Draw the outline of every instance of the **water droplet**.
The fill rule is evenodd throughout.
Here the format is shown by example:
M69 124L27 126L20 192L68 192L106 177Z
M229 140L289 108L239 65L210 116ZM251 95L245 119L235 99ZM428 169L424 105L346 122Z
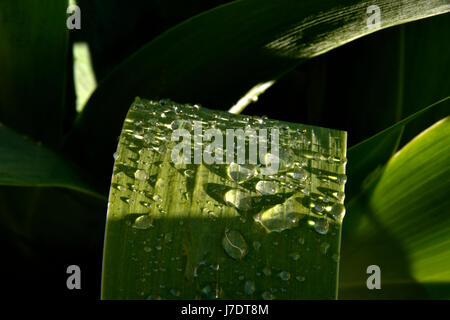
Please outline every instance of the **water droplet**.
M137 171L136 169L135 175L134 173L136 179L139 180L143 181L147 179L147 175L145 171L140 169L138 169Z
M330 244L326 242L322 242L320 247L322 254L324 254L325 255L330 247Z
M177 297L179 297L181 293L180 292L180 291L175 289L171 289L170 292L172 295L172 296Z
M292 253L288 256L290 256L292 260L296 261L299 260L300 256L300 254L296 252Z
M313 209L320 213L322 213L324 211L324 207L321 203L317 203L313 205Z
M230 179L238 183L242 183L248 180L253 177L256 173L256 168L253 166L241 165L236 163L232 163L228 166L227 170L227 174Z
M222 241L222 245L225 251L228 255L234 259L240 260L246 256L248 249L247 244L245 240L242 235L238 232L233 230L226 230Z
M249 280L245 282L244 289L247 295L252 296L255 291L256 290L254 282L250 280Z
M290 280L291 276L289 272L285 271L281 271L283 272L280 272L279 276L283 281L287 281Z
M220 265L218 264L214 264L216 265L210 265L210 268L215 271L219 271L220 267Z
M277 184L271 181L259 181L256 185L255 190L264 195L277 193L276 192L278 191L278 187Z
M259 250L261 246L261 243L257 241L254 241L253 244L253 246L255 250Z
M344 205L339 203L336 203L331 206L326 208L328 213L336 220L338 221L342 221L345 215L345 209Z
M157 202L161 202L162 200L162 199L158 194L154 194L152 197L153 201Z
M266 266L266 267L263 268L262 272L263 272L265 276L269 276L273 273L272 272L270 268Z
M303 276L296 276L296 280L300 281L301 282L305 281L306 278Z
M266 291L262 294L262 298L265 300L271 300L275 299L275 296L271 293L267 291Z
M113 155L114 160L118 161L116 160L118 160L120 156L118 152L115 152Z
M347 176L342 174L343 175L339 175L337 178L337 182L342 185L346 183L347 179Z
M120 197L121 200L128 205L132 204L134 203L134 199L131 199L127 197Z
M329 228L329 223L327 219L326 218L323 218L319 219L315 222L314 227L315 231L320 234L325 234L328 232Z
M143 201L140 201L140 204L146 208L150 208L151 206L151 204L147 202Z
M173 238L173 235L170 231L168 234L167 232L164 236L164 241L169 243L172 242Z
M335 193L334 191L332 195L338 200L342 202L343 201L345 197L345 193L340 191L336 191Z
M190 122L185 120L175 120L170 124L170 128L173 130L176 130L182 128L187 130L190 131L192 130L192 126Z
M299 181L302 182L306 181L308 177L307 171L304 169L299 167L295 167L293 170L293 171L287 173L287 175L288 175L294 179Z
M137 218L136 219L133 225L133 228L140 229L146 229L150 227L152 227L152 218L147 215L142 215Z
M217 288L215 290L210 287L212 286L206 285L201 291L206 297L208 299L218 299L220 296L221 289Z
M224 197L224 201L229 205L234 206L236 209L241 210L247 210L251 209L251 199L249 195L245 192L238 189L232 189L225 193Z
M184 171L184 175L189 178L191 178L195 176L195 171L190 169Z
M280 204L258 214L254 218L254 220L259 223L269 232L281 232L288 229L291 229L297 226L299 221L303 215L293 211L287 203L283 204Z
M335 253L335 254L332 255L332 257L333 261L338 262L339 260L339 255Z
M279 157L271 153L267 153L264 157L262 161L261 161L263 165L275 165L275 168L278 163L278 166L281 162Z
M126 188L123 186L119 184L115 183L114 184L113 182L112 187L120 191L124 191Z

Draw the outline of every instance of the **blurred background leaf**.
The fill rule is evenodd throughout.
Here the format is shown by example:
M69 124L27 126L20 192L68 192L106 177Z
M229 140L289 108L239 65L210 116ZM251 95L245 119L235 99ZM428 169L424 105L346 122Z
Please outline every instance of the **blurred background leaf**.
M363 215L360 223L356 226L352 225L351 235L343 238L343 247L341 262L340 298L380 298L385 299L394 298L398 299L413 298L449 298L450 286L450 248L449 244L450 224L448 191L450 187L449 153L450 149L450 119L447 117L420 134L395 155L388 163L375 186L365 196L358 199L357 203L348 208L348 218L352 219L358 215ZM379 265L382 273L382 290L368 290L366 286L366 267L373 264Z
M95 192L86 181L88 177L83 177L83 173L75 164L56 153L17 134L0 123L0 185L19 186L52 186L68 188L82 192L101 199L106 200L102 195Z
M67 1L44 0L40 1L28 0L18 1L0 1L0 121L21 134L25 134L52 147L58 147L63 137L65 120L74 114L74 109L70 110L65 104L66 74L68 43L68 30L66 26L66 15Z

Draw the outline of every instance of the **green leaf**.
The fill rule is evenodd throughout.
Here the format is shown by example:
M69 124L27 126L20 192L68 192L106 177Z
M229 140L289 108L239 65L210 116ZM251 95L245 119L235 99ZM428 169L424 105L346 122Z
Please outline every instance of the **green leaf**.
M394 125L382 131L370 138L350 148L348 154L349 163L348 166L348 172L349 182L346 188L347 197L352 200L363 192L369 187L374 178L369 176L375 170L383 167L395 152L401 138L403 131L413 122L419 119L427 118L434 113L444 113L448 108L450 101L450 96L436 102L416 113L398 122Z
M17 186L52 186L68 188L92 195L101 198L105 198L93 190L85 181L86 177L84 177L76 166L66 159L56 153L17 134L0 123L0 185Z
M440 15L383 30L367 36L306 62L279 80L254 103L245 108L245 114L264 115L287 121L292 119L312 125L337 128L349 132L348 143L350 147L367 139L404 118L447 96L450 91L450 77L448 77L450 45L446 34L438 31L450 29L450 20L447 15ZM422 131L447 115L449 111L442 108L435 109L406 126L400 146L405 144ZM347 196L351 197L352 179L346 189ZM273 105L279 105L282 100L283 113ZM352 161L350 165L356 164Z
M87 43L90 47L96 76L99 82L125 59L141 47L168 29L195 15L231 0L193 0L189 1L181 0L164 0L134 1L132 5L124 5L122 0L76 0L82 11L82 28L75 33L76 41Z
M67 114L64 105L65 98L68 31L66 24L66 10L68 5L67 1L42 0L42 1L25 0L21 1L0 1L0 120L6 125L20 133L25 134L52 147L58 147L62 136L64 119Z
M115 142L109 138L119 136L122 120L126 114L126 108L136 95L154 99L169 97L181 101L192 101L224 109L233 105L253 87L275 80L307 59L317 56L374 31L367 27L367 6L374 4L370 1L347 0L337 5L335 1L245 0L230 3L194 17L163 34L134 54L108 76L94 93L81 116L69 148L83 151L81 160L86 166L97 167L98 161L105 164L113 149ZM445 0L420 1L416 0L405 1L394 5L388 0L377 2L383 13L381 29L450 11ZM82 144L86 140L92 141L95 149ZM98 121L106 116L109 121ZM103 174L109 173L109 167Z
M346 133L341 131L239 115L165 101L154 102L137 99L131 108L125 121L119 143L110 193L103 267L102 299L195 299L273 299L332 299L336 298L341 222L345 211L343 205L345 174ZM192 164L175 161L172 154L180 145L173 135L176 128L185 129L189 136L194 132L194 139L206 137L206 129L216 128L222 133L231 129L254 130L253 137L266 128L270 134L270 153L262 152L257 164L223 164L198 161ZM277 172L263 175L262 159L281 159ZM215 135L214 142L221 141L225 156L235 156L235 150L222 135ZM183 154L189 162L195 156L196 148L190 140ZM237 141L237 150L244 150L247 161L252 144L247 136L248 145L243 148ZM274 149L275 130L279 131L279 158ZM206 138L198 143L205 150ZM200 122L203 129L197 129Z
M76 108L79 113L84 107L90 96L95 89L97 85L96 79L93 71L92 66L91 57L89 48L86 43L74 43L73 48L74 70L74 83L76 94Z
M409 143L390 160L370 194L360 199L356 205L349 209L348 215L363 215L363 219L359 223L355 232L343 241L342 270L340 294L344 298L422 298L426 297L437 298L448 297L450 278L448 267L450 260L450 219L448 213L449 202L448 193L450 186L449 160L450 142L450 119L447 117L422 133ZM382 290L367 291L365 267L372 264L380 265L382 276Z

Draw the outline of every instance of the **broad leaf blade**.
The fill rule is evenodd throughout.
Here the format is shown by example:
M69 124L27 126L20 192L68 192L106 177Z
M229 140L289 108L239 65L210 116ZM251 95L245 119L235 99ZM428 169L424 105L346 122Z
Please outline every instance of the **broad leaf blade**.
M450 204L447 194L450 187L449 161L450 129L450 119L446 118L428 129L414 139L401 150L389 161L372 193L358 201L358 205L353 206L348 215L362 215L364 219L358 224L356 232L343 243L343 272L341 286L342 297L347 298L357 297L376 298L421 298L426 297L443 298L442 293L449 288L450 274L447 267L450 260L449 240L450 228L450 220L447 210ZM382 271L382 290L369 291L365 286L366 276L364 263L378 264Z
M209 299L298 299L303 298L332 299L336 297L340 238L340 226L344 212L342 203L345 179L346 132L245 116L241 116L168 102L146 102L138 99L129 111L119 143L111 189L105 243L102 294L103 299L192 299L196 298ZM180 126L192 133L192 121L201 121L205 130L213 127L225 133L225 129L280 129L280 170L275 174L263 177L260 168L251 165L223 164L175 164L171 157L175 142L171 140L172 128Z

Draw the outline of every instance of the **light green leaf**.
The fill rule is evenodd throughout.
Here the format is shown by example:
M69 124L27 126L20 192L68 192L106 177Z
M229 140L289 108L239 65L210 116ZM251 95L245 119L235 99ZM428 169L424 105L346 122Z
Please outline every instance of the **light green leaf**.
M343 247L343 258L341 284L342 297L349 298L355 297L378 298L421 298L426 297L447 298L450 286L450 273L448 267L450 260L450 224L448 191L450 187L449 157L450 147L450 119L447 117L422 133L409 143L390 160L377 183L370 194L358 201L358 205L349 210L349 215L361 214L363 217L352 237L344 240ZM369 291L365 286L366 277L365 268L370 264L379 265L382 271L382 290Z
M85 179L77 167L69 161L56 153L17 134L0 123L0 185L17 186L51 186L68 188L89 194L96 197L105 198L93 190L85 181Z
M303 299L336 299L341 222L345 211L343 205L345 174L346 133L341 131L239 115L165 101L149 102L137 99L128 113L119 142L110 193L104 255L102 294L103 299L216 299ZM177 128L185 129L189 136L188 145L183 154L189 160L196 157L190 134L194 133L194 139L201 138L197 133L208 134L196 128L200 120L204 130L214 128L225 134L225 130L238 129L255 129L254 134L264 134L259 130L268 129L270 152L263 152L257 163L280 159L277 173L263 175L264 165L228 163L224 164L200 162L196 164L177 163L171 154L179 147L178 140L172 141L171 136ZM234 155L234 149L221 134L213 140L222 142L225 156ZM279 131L279 158L273 148L275 129ZM251 147L251 138L247 137L248 145L236 149L245 151L247 161ZM204 138L197 146L209 145Z
M346 189L347 196L351 201L358 196L363 191L370 186L370 180L364 184L364 180L375 170L383 167L395 152L404 129L415 120L425 118L433 113L445 113L450 103L450 96L436 102L429 106L396 123L392 126L382 131L370 138L350 148L348 154L349 163L348 170L349 182Z
M90 51L88 44L84 42L78 42L73 45L74 73L74 82L76 94L76 108L79 113L84 107L90 96L95 89L97 84L94 72L92 66Z

